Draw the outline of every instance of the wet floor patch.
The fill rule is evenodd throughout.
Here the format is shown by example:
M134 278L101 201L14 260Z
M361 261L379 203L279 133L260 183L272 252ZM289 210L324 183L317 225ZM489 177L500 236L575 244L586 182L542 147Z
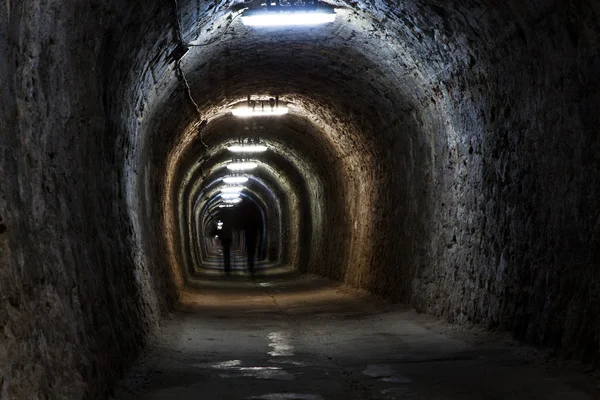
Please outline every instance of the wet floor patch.
M396 373L390 365L383 365L368 365L364 371L363 369L363 374L370 377L375 378L383 382L392 383L406 384L411 382L411 379L405 376Z
M389 377L383 377L379 379L383 382L393 383L406 384L411 382L412 381L408 378L403 376L393 376Z
M251 378L265 380L281 380L290 381L295 379L297 377L295 375L283 370L279 369L275 369L267 367L253 367L253 369L240 370L234 373L220 374L219 377L229 379L235 379L243 377L246 378Z
M202 368L225 369L228 369L235 368L243 364L241 360L228 360L226 361L219 362L213 363L198 363L193 366L197 367Z
M271 363L276 364L281 364L293 366L298 367L303 367L307 365L305 362L291 360L283 359L273 359L268 361Z
M287 393L270 393L272 394L267 394L259 396L248 397L247 399L254 400L324 400L322 396L311 394Z
M451 354L440 356L438 355L434 356L425 354L421 355L396 354L390 357L398 361L404 363L436 363L445 362L468 361L475 361L488 359L489 357L484 354L480 354L471 352L466 352L458 354Z
M404 387L405 388L388 388L381 391L381 397L377 397L377 399L394 400L416 400L419 398L417 394L413 392L408 391L408 389Z
M286 371L282 367L276 366L257 366L253 365L247 366L240 360L227 360L225 361L210 363L201 363L195 364L195 367L206 369L215 369L225 371L218 376L222 378L248 378L278 380L286 380L288 381L296 379L296 375Z
M272 350L266 354L276 357L285 357L294 355L294 347L290 343L289 333L284 332L271 332L268 336L269 342L268 346L272 348Z
M390 365L369 365L363 372L363 374L374 378L387 377L393 375L393 371Z

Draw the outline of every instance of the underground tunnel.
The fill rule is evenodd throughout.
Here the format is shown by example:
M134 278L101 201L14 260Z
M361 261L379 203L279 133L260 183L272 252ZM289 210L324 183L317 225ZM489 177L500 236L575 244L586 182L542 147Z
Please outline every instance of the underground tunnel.
M565 3L479 0L442 2L437 0L290 2L172 0L6 1L0 14L0 399L184 398L194 393L217 399L298 399L487 398L585 399L592 395L557 378L550 385L535 362L529 370L498 347L483 349L450 333L460 329L479 329L483 335L506 334L519 345L595 369L600 359L600 151L598 107L600 103L600 5L592 0ZM224 276L218 221L237 219L220 192L229 176L246 177L240 201L251 209L259 231L255 278L245 272L244 235L237 230L232 244L233 276ZM285 17L324 11L333 20L321 25L287 26ZM247 138L259 138L266 152L236 155L227 148ZM246 18L254 11L279 15L279 27L250 26ZM227 166L237 159L257 164L251 171L231 172ZM234 115L237 108L249 111L250 117ZM486 367L500 378L486 376Z

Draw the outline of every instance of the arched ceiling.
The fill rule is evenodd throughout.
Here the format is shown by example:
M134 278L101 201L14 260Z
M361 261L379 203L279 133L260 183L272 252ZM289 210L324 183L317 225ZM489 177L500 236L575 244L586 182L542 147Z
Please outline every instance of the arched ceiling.
M31 324L33 335L6 342L22 356L42 343L64 343L55 353L42 351L40 364L49 371L71 371L70 376L98 376L98 384L84 398L102 391L142 344L144 336L182 292L195 253L193 229L204 204L200 197L211 180L218 178L228 156L222 147L236 136L238 120L227 115L229 106L249 96L276 96L293 104L291 115L269 122L265 138L272 147L256 175L271 191L256 188L256 196L268 208L279 205L282 237L289 238L289 264L401 301L454 322L475 322L512 329L520 340L560 349L569 356L596 361L598 322L588 317L598 314L597 298L600 179L598 128L600 8L594 0L572 2L505 0L330 1L339 14L334 24L308 29L262 30L243 26L237 14L249 4L236 1L164 0L21 0L6 3L0 16L0 88L0 168L7 178L0 181L0 211L10 260L2 295L20 301L19 313L9 303L3 311L11 329ZM178 64L171 56L182 41L194 45ZM50 297L61 319L45 311ZM18 358L9 356L7 366L18 365ZM56 377L48 373L42 381L52 382Z

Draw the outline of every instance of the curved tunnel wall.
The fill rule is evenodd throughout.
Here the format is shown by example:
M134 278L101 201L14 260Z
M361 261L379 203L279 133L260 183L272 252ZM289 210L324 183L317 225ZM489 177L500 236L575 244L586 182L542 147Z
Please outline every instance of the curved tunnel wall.
M226 3L219 3L213 11L192 1L180 1L184 38L216 41L187 55L183 67L203 115L212 118L225 105L248 94L273 91L289 97L324 134L321 149L336 161L316 167L333 171L323 189L322 208L311 209L311 216L322 216L324 230L311 235L319 254L330 254L321 265L311 264L310 271L340 279L458 322L471 321L512 330L519 339L561 350L561 354L595 362L599 359L597 283L600 254L598 103L598 10L591 0L555 9L552 3L472 1L442 7L434 1L347 4L336 25L298 39L290 31L274 37L248 31L234 21L225 34ZM0 166L2 173L0 211L8 229L1 234L2 333L0 366L11 394L27 398L39 393L88 398L104 392L139 348L163 311L175 302L185 280L174 244L180 240L174 218L177 178L173 174L182 151L196 136L198 119L168 56L175 46L171 4L114 0L95 3L26 0L11 3L0 16L2 64ZM291 55L303 74L294 74L287 61ZM33 369L40 371L34 381L22 385L22 376L33 376ZM18 360L34 360L35 364L20 365ZM54 375L51 371L63 371L69 378Z
M219 194L219 180L210 182L214 177L211 175L201 181L209 181L212 187L203 188L198 184L188 196L187 207L180 213L182 218L187 222L183 223L186 229L180 233L186 239L182 241L181 251L192 255L191 260L192 264L184 268L188 269L192 274L197 271L202 267L202 261L194 257L193 255L204 253L198 249L208 235L212 227L217 222L213 220L220 210L214 207ZM272 193L263 187L259 187L258 191L255 185L249 185L244 194L252 197L252 201L257 203L263 215L268 219L270 223L272 218L273 229L267 231L274 240L274 231L279 225L279 204L274 204L277 200ZM206 257L205 253L202 258Z
M286 245L287 240L283 235L282 225L289 226L289 214L281 211L288 208L288 202L284 194L281 190L274 191L264 180L251 175L249 178L250 185L250 189L257 198L252 200L256 203L260 203L264 221L264 232L267 242L267 251L268 259L272 261L288 262L286 254L289 250ZM203 211L208 208L208 204L204 205L198 204L194 207L198 210L202 209ZM203 225L204 232L208 232L210 228L205 221ZM205 251L202 258L206 258L207 255ZM212 200L214 205L217 203L216 199ZM195 232L201 232L199 226ZM252 188L259 186L260 190ZM200 222L201 215L196 221ZM261 192L267 192L263 195L260 195ZM277 185L277 181L272 184Z
M272 189L276 189L281 197L270 201L277 201L288 208L284 216L285 220L285 233L281 236L289 242L284 243L286 259L295 257L299 247L298 239L296 237L301 229L297 227L301 222L302 216L293 206L298 203L303 191L301 184L302 179L292 164L287 160L276 154L266 154L261 157L260 165L256 173L266 179ZM194 218L192 214L192 207L193 199L198 197L203 185L210 181L215 174L223 175L225 168L224 162L230 159L231 155L226 152L217 152L198 170L205 170L205 178L194 177L195 173L191 175L188 181L195 186L187 196L185 186L180 186L179 196L181 200L177 204L187 201L187 207L177 206L182 209L178 212L181 229L181 237L187 237L190 229L190 224ZM184 259L190 252L191 246L185 242L180 244L180 251ZM270 197L267 190L264 199L265 205ZM280 221L275 221L274 226L278 225ZM207 194L212 195L215 189ZM182 171L186 171L185 166ZM195 268L187 268L192 270Z
M259 168L262 174L272 171L266 183L273 188L277 188L278 198L290 207L284 214L282 238L286 241L283 261L306 271L310 262L318 263L319 252L314 249L321 245L320 234L329 228L323 226L323 209L324 187L334 186L335 173L322 166L332 161L331 154L322 151L322 132L304 119L292 116L277 118L259 118L260 123L269 126L262 136L262 140L271 147L267 153L254 157L268 169ZM229 140L237 138L230 133L239 132L244 122L238 119L223 118L209 125L205 137L208 142L212 134L218 134L221 130L231 136ZM212 157L204 156L208 161L202 168L207 177L204 181L209 180L214 163L231 159L231 153L215 150ZM192 181L201 182L202 180L191 178ZM316 255L311 262L311 253ZM187 216L187 212L183 210L182 215ZM219 149L219 145L212 148Z
M280 226L278 222L279 213L274 213L272 209L280 207L268 203L274 203L275 199L271 196L267 197L249 186L241 195L243 199L254 204L261 217L261 230L262 234L259 242L263 244L270 244L273 246L281 247L282 239L278 233ZM197 211L194 213L196 230L201 236L197 238L205 242L211 229L216 223L219 218L220 210L214 207L210 209L211 202L202 206L202 209L196 207ZM196 260L195 265L196 271L203 267L203 260ZM218 197L218 192L215 192L210 195ZM205 252L203 258L207 257ZM214 201L212 196L210 201ZM224 210L226 212L233 210ZM267 223L270 228L267 229ZM261 250L260 254L264 254Z

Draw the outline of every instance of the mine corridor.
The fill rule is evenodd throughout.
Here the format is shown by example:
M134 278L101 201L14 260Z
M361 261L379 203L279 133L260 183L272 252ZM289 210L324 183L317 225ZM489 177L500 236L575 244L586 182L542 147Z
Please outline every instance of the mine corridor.
M390 0L5 0L0 6L0 399L207 399L212 400L513 399L576 400L598 398L600 347L600 12L598 1Z

